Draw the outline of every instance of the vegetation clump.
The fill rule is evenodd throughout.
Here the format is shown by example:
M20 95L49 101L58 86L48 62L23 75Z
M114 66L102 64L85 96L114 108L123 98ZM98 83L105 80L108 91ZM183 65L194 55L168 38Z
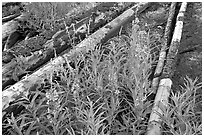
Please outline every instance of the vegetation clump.
M20 98L11 104L19 112L10 112L4 115L2 122L2 134L21 135L112 135L142 135L146 134L148 124L148 120L152 109L154 99L152 96L151 82L154 71L155 64L157 64L159 46L155 50L155 45L160 45L160 39L163 33L162 29L152 27L147 29L136 24L132 23L128 33L122 33L110 39L105 43L97 46L94 50L92 50L87 53L81 53L68 60L51 73L46 74L46 79L41 83L36 83L35 87L29 91L29 94ZM185 82L180 91L171 90L171 96L169 100L169 106L161 117L163 122L163 134L173 135L194 134L202 134L202 122L201 124L202 111L200 108L202 105L202 95L198 92L202 87L197 78L193 80L186 75Z

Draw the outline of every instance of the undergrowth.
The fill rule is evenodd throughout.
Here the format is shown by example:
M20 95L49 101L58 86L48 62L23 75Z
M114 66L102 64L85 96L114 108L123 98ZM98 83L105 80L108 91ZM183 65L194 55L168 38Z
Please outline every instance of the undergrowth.
M151 56L152 49L148 46L151 44L149 33L140 29L136 24L134 33L129 36L121 35L113 38L103 45L98 45L94 50L87 53L80 53L64 64L60 66L50 74L46 74L47 76L43 83L38 83L36 90L30 91L29 95L18 100L14 105L21 105L25 107L17 114L12 113L7 114L3 121L3 134L44 135L44 134L55 135L103 135L128 134L132 135L145 134L147 129L149 116L151 111L153 100L147 98L151 91L150 78L152 71L151 66L155 63L155 59ZM172 92L171 98L169 102L169 107L164 116L162 116L164 128L163 131L164 134L201 134L201 109L198 113L194 107L200 107L201 101L201 95L197 94L197 90L201 88L201 84L197 84L197 80L192 80L187 77L185 86L180 91Z

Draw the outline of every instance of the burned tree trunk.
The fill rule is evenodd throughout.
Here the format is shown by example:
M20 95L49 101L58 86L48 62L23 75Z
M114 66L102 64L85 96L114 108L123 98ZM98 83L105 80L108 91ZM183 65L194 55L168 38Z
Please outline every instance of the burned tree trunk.
M151 91L155 94L159 83L159 75L160 77L164 66L165 60L166 60L167 50L169 47L169 43L171 36L170 36L172 32L173 28L172 29L173 25L173 20L175 15L176 3L174 3L176 2L172 3L169 11L169 16L167 21L167 25L166 25L164 37L162 39L162 47L159 55L159 59L154 73L154 77L152 81L152 89L155 91Z
M172 85L172 81L171 79L174 73L174 72L176 65L177 60L178 48L179 47L182 34L183 25L184 15L187 6L187 2L183 2L180 9L177 19L176 25L173 36L170 46L169 51L167 57L166 63L164 67L164 69L162 73L162 78L159 85L155 99L153 109L152 107L152 112L149 119L149 122L147 134L150 135L161 135L162 133L162 119L161 117L165 112L168 106L168 99L170 94L170 90Z

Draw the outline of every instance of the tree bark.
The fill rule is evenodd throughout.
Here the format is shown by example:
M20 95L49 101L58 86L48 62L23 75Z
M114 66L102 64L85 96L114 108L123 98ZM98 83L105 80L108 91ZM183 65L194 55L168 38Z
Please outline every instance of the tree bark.
M94 47L102 42L104 42L114 35L115 33L119 31L121 26L134 19L134 14L139 10L145 8L143 7L148 8L145 6L149 3L139 3L126 11L121 15L91 35L80 43L75 47L70 52L56 58L52 61L41 68L29 76L28 76L15 84L2 92L2 109L3 111L10 106L8 104L16 99L16 97L23 96L29 94L29 90L34 84L39 82L40 83L45 79L46 75L47 74L59 67L61 64L66 63L66 61L70 59L77 54L81 52L86 52L90 50L94 50Z
M15 19L8 22L2 25L2 39L5 39L7 37L13 32L17 30L19 22L20 20L22 22L27 20L27 15L26 14L22 14L22 15L16 18Z
M4 17L3 19L2 17L2 23L4 23L12 20L21 15L21 13L17 13L17 14L12 15Z
M184 18L184 14L186 10L187 4L186 2L183 2L180 9L179 13L177 17L176 25L172 39L169 49L166 61L166 64L165 64L163 72L161 77L166 78L173 78L171 77L175 74L174 73L176 66L177 58L178 54L178 50L180 43L182 35L183 24Z
M164 36L161 40L162 42L162 46L159 56L158 62L154 73L154 77L152 81L152 91L155 95L156 93L156 91L158 87L159 82L159 78L161 75L164 65L165 59L166 61L167 50L169 47L169 43L171 35L173 28L172 30L173 23L173 19L175 15L176 2L173 2L171 5L169 12L169 14L166 27L165 26L165 31Z
M183 26L184 14L186 10L187 4L187 2L183 2L179 11L179 13L177 17L176 25L173 36L171 42L169 50L167 57L166 63L164 67L164 70L161 77L163 77L160 82L155 99L153 109L152 107L152 112L149 119L148 129L147 134L150 135L161 135L162 133L162 120L161 115L163 115L165 113L166 109L168 106L168 98L170 94L171 84L172 86L172 81L171 79L174 73L175 68L176 66L177 58L178 48L180 44L182 33Z
M150 115L148 128L147 135L161 135L162 124L162 120L160 116L164 114L168 106L168 98L170 94L171 84L172 86L172 82L169 78L167 79L162 79L160 82L158 90L155 98L154 105L152 109L151 115Z

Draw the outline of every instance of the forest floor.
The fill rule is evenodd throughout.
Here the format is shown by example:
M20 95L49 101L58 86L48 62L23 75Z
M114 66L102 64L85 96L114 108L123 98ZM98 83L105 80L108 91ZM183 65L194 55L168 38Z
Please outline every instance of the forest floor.
M90 54L87 53L82 56L78 55L70 60L75 62L75 68L70 70L70 64L65 67L59 65L59 77L58 70L53 70L53 74L45 79L46 84L42 86L41 83L36 83L43 87L35 90L36 95L31 99L27 99L29 103L25 104L26 108L15 116L9 112L6 119L2 120L4 125L3 130L3 134L109 134L113 135L122 134L146 134L148 123L148 118L152 109L153 100L142 101L150 90L148 80L144 78L143 74L146 75L152 66L152 62L148 64L147 53L142 51L150 51L150 48L156 47L156 55L158 55L161 48L161 39L164 34L168 9L164 9L169 7L169 3L159 3L152 7L139 17L139 24L134 29L134 24L130 22L121 28L120 34L117 35L101 45L106 48L107 53L97 50ZM202 83L202 3L193 2L188 4L185 14L181 43L179 48L177 64L172 81L172 91L179 94L188 89L182 90L187 82L187 77L193 81L198 78L197 83ZM176 109L172 111L168 118L174 122L168 125L168 119L164 125L162 134L200 134L203 129L196 129L202 125L200 113L202 113L202 84L201 88L194 90L199 97L195 97L198 103L193 108L194 109L192 116L190 111L183 114L178 112L174 103ZM155 21L150 20L148 15L156 12L163 18ZM127 55L123 53L137 54L130 49L137 46L139 53L138 58ZM179 125L182 120L186 118L188 121L184 121L186 129L182 129ZM42 98L38 97L38 90L43 93ZM126 62L127 67L120 62L123 58ZM39 102L46 103L42 110ZM187 102L179 102L178 106L183 103L189 105L187 101L183 100ZM82 62L85 67L80 71ZM121 73L122 75L117 79L116 75ZM199 116L192 120L194 114ZM120 72L120 67L125 70ZM191 125L195 124L199 124L194 127ZM124 53L120 50L124 48ZM59 78L60 80L56 80L53 78ZM189 108L184 106L184 110ZM124 55L122 58L119 54ZM176 121L173 117L177 117ZM103 56L106 54L110 56ZM101 61L102 57L105 59Z
M181 86L183 86L185 82L184 78L187 76L191 78L192 79L198 79L198 83L202 82L202 3L189 3L187 10L185 15L183 32L180 46L179 51L182 54L179 54L176 70L173 79L172 78L173 84L173 88L175 91L181 89ZM202 111L202 103L201 103L196 107L197 111L203 112ZM197 94L199 94L202 98L202 87L198 90ZM203 99L201 98L200 98L196 101L200 101ZM181 52L184 51L186 52Z
M198 82L202 82L202 7L201 3L189 3L187 10L185 14L184 25L181 42L179 50L180 53L178 59L177 68L175 72L175 74L173 78L174 88L178 89L180 84L181 86L184 82L184 79L187 74L190 78L195 79L196 77L199 78Z

